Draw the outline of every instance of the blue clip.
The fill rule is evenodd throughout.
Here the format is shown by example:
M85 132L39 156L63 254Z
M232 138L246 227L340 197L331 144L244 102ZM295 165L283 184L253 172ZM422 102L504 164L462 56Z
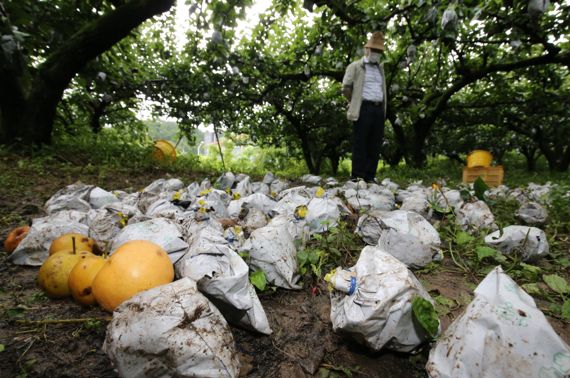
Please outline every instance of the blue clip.
M352 295L355 291L356 287L356 277L352 276L350 282L350 287L348 293L348 295Z

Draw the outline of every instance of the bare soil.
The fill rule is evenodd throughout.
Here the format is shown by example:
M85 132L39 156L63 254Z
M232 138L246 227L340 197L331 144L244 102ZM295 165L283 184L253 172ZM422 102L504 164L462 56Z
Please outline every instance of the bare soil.
M280 290L259 295L274 333L270 336L258 335L238 328L232 327L242 366L241 376L254 377L300 377L319 376L319 369L325 369L343 376L382 377L423 377L429 346L416 355L389 352L373 353L342 335L334 333L329 319L330 301L324 285L297 291ZM96 307L86 308L74 303L71 299L53 300L45 298L36 283L38 268L15 266L8 261L6 251L0 253L0 377L117 377L108 358L101 350L109 314ZM44 202L58 190L77 181L97 185L108 190L120 189L130 191L143 188L155 179L169 177L168 173L157 168L136 172L105 167L79 167L55 163L48 166L33 166L26 159L6 157L0 160L0 237L3 241L9 230L42 215ZM441 318L444 330L471 300L474 280L466 276L446 260L436 274L418 275L430 293L455 299L457 305ZM549 316L550 323L566 342L570 342L570 324ZM201 180L205 175L175 174L187 183L193 180ZM95 318L90 321L80 321L86 318Z

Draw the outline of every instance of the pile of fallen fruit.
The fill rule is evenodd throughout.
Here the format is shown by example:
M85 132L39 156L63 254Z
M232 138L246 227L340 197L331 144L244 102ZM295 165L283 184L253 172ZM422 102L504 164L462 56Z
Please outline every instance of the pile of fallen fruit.
M533 376L567 376L570 372L570 347L556 334L532 298L498 266L476 288L474 300L442 335L433 300L411 271L443 259L441 237L432 224L435 211L454 212L456 225L466 232L489 230L484 242L500 254L519 253L524 261L536 261L549 253L548 240L540 226L546 222L547 212L542 203L552 186L529 185L525 191L503 187L488 190L487 197L513 197L521 203L517 215L522 224L499 228L487 204L464 190L414 184L402 189L388 179L379 184L350 181L340 184L334 179L308 175L302 177L303 185L295 187L269 173L259 182L253 182L248 175L225 173L212 185L208 179L186 185L179 179L159 179L137 192L108 191L92 185L74 184L60 190L45 203L46 216L35 219L29 228L15 230L5 245L13 264L39 266L38 283L50 298L70 296L83 305L96 304L113 313L103 348L121 376L237 376L241 369L229 323L267 336L272 329L249 276L260 273L274 287L292 290L301 289L297 255L313 237L333 228L345 217L359 218L355 231L367 245L361 252L354 267L337 268L325 276L330 288L332 328L375 351L386 349L411 353L430 343L432 347L426 370L433 377L502 375Z

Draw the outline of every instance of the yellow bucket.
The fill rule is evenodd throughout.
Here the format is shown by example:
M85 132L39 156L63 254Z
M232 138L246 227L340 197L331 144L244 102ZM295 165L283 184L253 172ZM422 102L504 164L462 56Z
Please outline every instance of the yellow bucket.
M467 157L467 168L480 167L487 167L491 166L493 158L492 154L488 151L484 150L473 150Z
M152 153L152 157L155 161L166 162L174 162L176 159L176 151L174 145L170 142L166 140L158 140L154 142L154 149Z

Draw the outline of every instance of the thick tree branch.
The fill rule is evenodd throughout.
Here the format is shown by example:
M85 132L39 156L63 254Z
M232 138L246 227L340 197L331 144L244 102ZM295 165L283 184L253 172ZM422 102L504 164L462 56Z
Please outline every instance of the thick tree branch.
M556 54L547 54L514 62L494 64L477 70L466 70L463 76L454 82L454 84L445 91L441 93L433 110L427 118L433 122L441 113L445 108L450 98L456 93L468 85L475 82L492 73L499 72L507 72L529 67L550 64L570 64L570 53L565 52ZM432 96L425 100L427 104L429 100L437 98Z
M472 109L489 108L493 108L508 105L519 105L528 104L530 101L518 101L514 100L512 101L501 101L482 103L471 103L449 104L447 107L451 109Z
M362 24L364 19L366 18L366 14L355 7L351 6L344 1L334 0L336 1L317 0L313 3L318 6L326 6L333 11L335 15L348 24L353 26L355 25Z
M132 0L112 12L97 19L86 26L71 37L68 42L61 46L58 50L51 54L39 68L41 76L49 84L59 88L65 87L73 76L77 72L88 62L109 49L115 44L128 35L134 28L138 27L141 23L155 15L165 12L174 4L174 0Z
M2 41L2 48L0 48L0 82L2 86L0 93L0 106L8 99L12 101L16 99L24 100L26 93L26 89L29 88L31 78L26 66L26 61L21 51L19 43L12 34L12 26L10 22L9 17L2 3L0 1L0 35L7 39Z
M326 6L333 11L334 14L349 25L354 26L368 23L372 20L367 14L345 1L335 0L331 1L323 0L315 0L314 4L318 6ZM376 22L385 23L389 22L392 18L405 13L416 7L413 1L411 4L402 8L393 9L386 15L379 18L372 19Z

